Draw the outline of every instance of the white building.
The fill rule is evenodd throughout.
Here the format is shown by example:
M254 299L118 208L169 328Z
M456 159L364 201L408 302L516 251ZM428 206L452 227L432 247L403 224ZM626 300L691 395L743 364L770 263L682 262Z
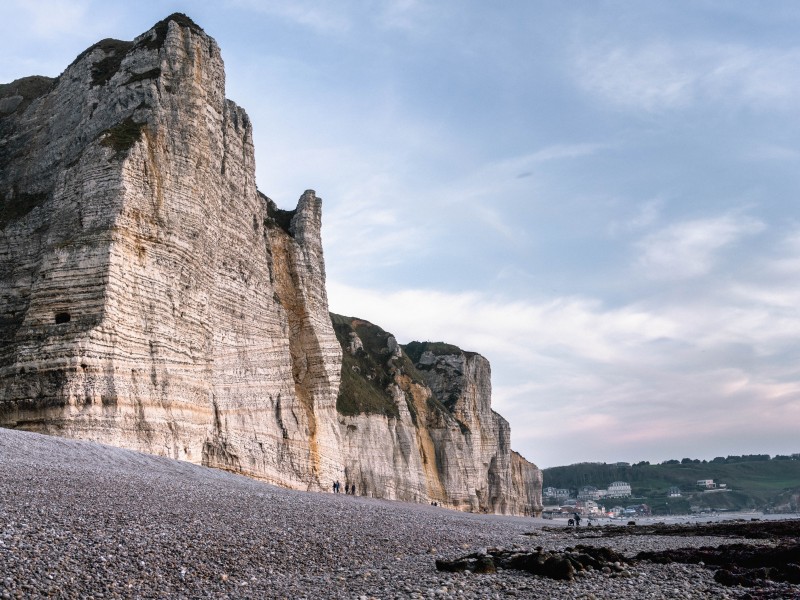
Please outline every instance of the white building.
M547 487L543 489L543 496L548 498L559 499L565 499L569 498L569 490L567 489L551 487Z
M632 494L632 490L630 484L626 482L620 481L615 481L608 486L607 497L630 497Z
M578 493L578 500L597 500L599 497L598 491L596 487L588 485L581 487Z
M703 480L697 480L697 487L705 489L715 489L717 486L713 479L705 479Z
M582 510L583 514L596 515L600 512L597 502L590 500L585 501L585 502Z

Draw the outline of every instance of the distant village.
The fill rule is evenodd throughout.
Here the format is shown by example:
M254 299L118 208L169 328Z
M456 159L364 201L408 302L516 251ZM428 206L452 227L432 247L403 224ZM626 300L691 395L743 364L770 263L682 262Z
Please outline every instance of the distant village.
M562 488L548 487L543 489L544 516L548 517L577 514L590 518L631 518L639 516L651 516L651 508L647 503L628 504L624 501L633 497L631 485L624 481L614 481L604 490L591 485L585 485L576 490ZM695 492L718 491L727 491L727 484L716 482L712 479L697 480ZM664 491L667 498L681 498L687 490L682 491L679 487L673 486Z
M600 518L628 518L650 515L679 515L759 510L775 514L796 513L800 504L800 453L786 455L734 455L705 460L687 458L667 460L657 464L641 461L633 464L626 462L587 462L543 469L543 516L563 517Z

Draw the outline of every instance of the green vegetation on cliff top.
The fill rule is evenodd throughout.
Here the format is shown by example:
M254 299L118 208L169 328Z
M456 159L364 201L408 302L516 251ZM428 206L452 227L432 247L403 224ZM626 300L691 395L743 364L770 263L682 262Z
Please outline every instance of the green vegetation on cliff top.
M148 48L153 49L161 47L166 38L168 31L169 22L173 21L181 27L190 29L194 34L203 34L204 30L189 17L183 13L174 13L154 25L155 37L150 40L145 39L139 43Z
M296 209L292 210L283 210L277 207L276 203L271 199L259 191L258 195L266 205L267 211L267 216L264 221L265 228L280 228L291 236L291 222L296 214ZM342 319L345 317L339 317Z
M402 346L404 351L414 363L418 362L424 352L429 351L437 356L448 355L455 355L462 354L462 350L458 347L454 345L442 342L432 342L428 341L422 342L416 340Z
M17 96L21 97L21 102L12 108L0 113L0 116L23 110L35 99L45 94L53 87L55 80L51 78L42 76L28 76L16 80L10 83L4 84L0 84L0 99L9 98Z
M381 414L395 418L399 417L399 411L387 389L393 379L389 371L387 363L389 356L385 351L389 334L371 323L361 320L331 313L331 319L338 340L343 350L343 355L340 390L337 399L337 411L343 415L372 414ZM348 351L351 332L355 332L362 341L363 348L354 355Z
M404 352L393 358L388 346L391 334L371 323L361 319L343 316L331 313L331 319L338 340L343 350L343 355L340 390L337 399L337 411L345 415L370 414L380 414L395 418L399 417L399 410L389 391L390 385L396 382L395 378L397 374L406 376L414 383L425 386L425 381L408 355ZM349 353L350 335L354 331L364 347L353 354ZM438 399L431 397L428 401L428 410L448 412ZM417 410L407 394L406 403L415 425L417 421Z

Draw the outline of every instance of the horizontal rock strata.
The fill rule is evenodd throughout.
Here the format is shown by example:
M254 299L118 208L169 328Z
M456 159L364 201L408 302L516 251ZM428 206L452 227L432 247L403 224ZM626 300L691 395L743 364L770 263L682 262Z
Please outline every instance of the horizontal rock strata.
M132 41L102 40L81 54L58 78L28 77L0 87L0 425L96 441L235 471L293 488L319 490L339 479L356 486L356 493L421 502L436 501L458 509L533 515L541 506L541 472L510 449L509 424L490 409L489 363L477 354L422 356L416 366L388 333L377 347L365 349L357 326L339 340L328 312L321 233L321 201L311 189L302 195L295 210L282 210L256 189L251 123L243 110L225 98L225 68L216 42L185 15L172 15ZM380 354L380 378L353 369L357 352ZM379 397L377 406L363 398Z
M287 219L256 190L251 125L245 112L224 97L224 69L218 45L189 19L173 16L130 43L106 40L87 50L39 96L2 119L2 181L4 226L1 259L3 313L0 400L3 424L108 443L243 472L294 487L313 487L339 471L338 428L334 412L341 354L328 318L320 237L321 202L310 190Z

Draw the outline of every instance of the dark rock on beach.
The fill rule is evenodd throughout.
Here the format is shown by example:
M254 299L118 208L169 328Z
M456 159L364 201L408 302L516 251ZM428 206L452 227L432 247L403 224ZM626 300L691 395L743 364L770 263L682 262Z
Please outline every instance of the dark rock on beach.
M715 575L715 580L725 585L741 585L751 587L762 584L765 580L800 584L800 542L782 543L775 547L754 546L749 544L738 544L720 545L716 547L686 548L653 552L640 552L636 558L658 563L666 563L675 562L689 564L700 564L710 568L719 568Z
M543 551L541 547L532 552L513 550L491 549L486 553L475 553L452 561L436 560L436 568L440 571L453 572L494 573L498 568L519 570L535 575L552 579L572 581L577 573L594 570L601 571L606 568L608 572L624 572L625 557L614 551L604 547L578 546L574 549L568 548L563 551Z
M683 524L674 524L656 523L634 526L625 526L611 525L587 528L571 531L580 537L605 538L624 536L667 536L694 537L698 536L733 537L749 539L800 539L800 519L782 520L738 519L729 521ZM556 528L547 527L546 530L556 530Z

